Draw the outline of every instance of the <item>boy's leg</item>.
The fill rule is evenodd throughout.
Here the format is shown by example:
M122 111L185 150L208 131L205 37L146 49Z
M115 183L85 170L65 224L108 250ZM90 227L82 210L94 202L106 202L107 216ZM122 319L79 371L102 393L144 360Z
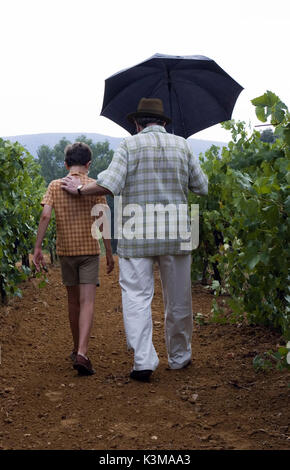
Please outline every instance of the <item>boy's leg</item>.
M74 348L77 353L83 356L87 354L90 333L93 321L96 286L98 282L99 262L99 255L89 255L87 256L72 256L60 257L63 281L66 286L68 295L68 304L70 324L74 342ZM85 362L86 372L93 373L90 363L89 370ZM84 361L91 362L86 360Z
M70 326L72 334L74 346L73 349L76 353L78 349L79 339L79 317L80 311L79 286L77 285L75 286L66 286L68 298L68 307Z
M79 326L78 328L80 306L79 301L79 278L77 270L74 265L76 257L72 256L59 256L60 263L61 267L63 284L66 286L68 302L69 321L73 339L74 346L73 348L76 352L78 348L79 332Z
M86 356L87 355L89 339L92 326L93 322L95 299L96 289L96 284L79 284L79 290L80 294L79 297L80 301L79 328L78 354Z
M79 330L79 336L78 353L85 356L87 355L89 339L93 321L96 290L96 286L98 282L99 266L99 255L78 256L79 293L80 303Z

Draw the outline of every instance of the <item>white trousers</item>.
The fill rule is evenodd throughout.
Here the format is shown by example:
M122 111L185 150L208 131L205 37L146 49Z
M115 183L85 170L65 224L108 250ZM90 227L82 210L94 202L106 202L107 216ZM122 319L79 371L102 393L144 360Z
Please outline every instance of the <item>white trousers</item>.
M134 370L156 369L159 362L157 354L152 341L152 321L151 304L154 293L154 275L153 270L154 262L158 262L161 278L165 311L165 338L167 350L169 367L173 369L182 368L191 358L191 344L193 323L190 273L191 265L191 254L187 255L169 255L140 258L119 258L119 279L122 292L123 316L128 347L134 350Z

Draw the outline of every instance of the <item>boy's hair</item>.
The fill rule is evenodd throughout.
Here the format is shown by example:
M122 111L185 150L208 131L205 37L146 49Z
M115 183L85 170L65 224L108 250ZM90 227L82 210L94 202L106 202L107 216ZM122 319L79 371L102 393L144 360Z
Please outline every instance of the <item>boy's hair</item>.
M64 151L65 155L65 160L66 164L70 167L74 165L84 165L90 161L91 161L92 157L92 152L90 148L87 144L80 142L74 142L76 143L67 145Z

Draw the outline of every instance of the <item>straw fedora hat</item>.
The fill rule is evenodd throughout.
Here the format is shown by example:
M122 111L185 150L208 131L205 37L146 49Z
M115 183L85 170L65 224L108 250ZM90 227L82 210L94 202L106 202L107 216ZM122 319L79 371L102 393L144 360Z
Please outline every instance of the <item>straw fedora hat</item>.
M127 115L127 119L134 124L134 119L140 117L155 117L164 120L167 124L171 122L171 119L164 115L164 111L163 104L162 100L158 98L141 98L138 105L137 112L131 113Z

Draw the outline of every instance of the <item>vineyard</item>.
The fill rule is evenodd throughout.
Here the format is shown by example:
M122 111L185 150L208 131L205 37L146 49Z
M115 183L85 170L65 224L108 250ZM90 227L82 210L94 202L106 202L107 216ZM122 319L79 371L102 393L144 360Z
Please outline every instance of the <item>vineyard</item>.
M28 278L31 273L29 262L29 254L33 249L41 208L40 202L46 187L44 180L40 175L40 167L33 158L21 145L0 139L0 218L1 222L0 235L0 257L1 261L0 288L2 302L6 302L8 296L16 295L20 296L21 292L18 288L18 284ZM47 235L44 246L50 251L53 258L55 249L55 229L53 221ZM18 267L21 262L21 269Z
M289 194L290 172L290 129L288 109L273 92L269 92L253 100L258 118L263 122L269 118L274 130L272 142L264 142L261 138L261 133L255 130L249 136L244 122L227 121L222 125L232 133L232 139L219 155L219 148L212 146L201 159L202 166L209 178L209 196L201 199L190 193L189 202L200 204L200 246L193 252L192 279L212 286L215 292L213 307L213 318L219 322L226 321L222 313L226 310L218 298L222 293L230 296L225 306L232 311L231 320L237 322L246 318L250 323L268 325L280 330L286 339L290 338L289 245L289 224L290 198ZM39 163L19 145L0 140L0 217L1 221L0 244L1 269L0 280L0 290L3 303L11 295L22 295L17 285L31 274L28 257L33 248L41 209L40 202L46 186L53 177L60 177L64 175L62 167L63 149L67 142L61 142L56 149L57 168L58 174L54 174L52 168L47 169L40 165L46 157L50 163L53 158L46 147L39 153ZM112 152L103 144L96 144L95 168L97 172L105 168L112 157ZM52 262L55 257L55 223L52 219L45 241L44 248L49 251Z
M289 192L290 174L290 129L288 108L272 92L266 94L251 101L256 107L256 114L264 123L269 116L274 129L273 142L262 142L260 133L254 130L250 136L246 133L245 123L228 121L222 125L232 133L232 138L227 147L222 149L222 155L219 159L218 148L212 146L202 160L202 166L209 178L209 196L199 201L194 195L190 195L190 202L200 203L200 246L193 255L192 279L206 282L210 279L216 295L213 304L213 315L216 321L225 321L223 314L225 310L219 300L219 294L226 294L230 297L226 303L232 311L231 320L237 322L242 321L246 318L251 323L271 326L282 331L286 338L290 339L289 242L289 226L290 198Z
M252 101L261 122L271 122L273 131L266 142L258 130L248 131L245 122L226 121L222 126L231 131L232 139L222 150L213 146L200 158L202 166L209 179L209 195L202 198L189 194L189 203L200 205L200 244L192 254L193 309L195 320L193 343L193 367L172 373L167 367L167 357L164 342L162 292L157 270L155 274L156 289L153 304L154 341L160 355L160 365L151 384L134 383L127 378L132 358L126 349L117 266L111 276L105 275L105 260L101 258L101 285L97 292L96 319L92 335L90 353L97 370L95 377L81 380L75 375L68 357L71 346L66 301L55 253L55 219L51 220L44 244L49 272L38 275L33 270L31 258L41 211L40 203L50 179L63 176L61 149L58 155L59 174L44 171L43 162L53 157L45 147L39 159L34 159L21 145L0 139L0 293L1 297L0 320L2 357L0 397L2 426L0 433L0 449L244 449L289 449L289 404L287 398L290 328L289 252L290 115L286 106L273 92L268 92ZM108 165L113 154L105 144L97 144L96 173Z

